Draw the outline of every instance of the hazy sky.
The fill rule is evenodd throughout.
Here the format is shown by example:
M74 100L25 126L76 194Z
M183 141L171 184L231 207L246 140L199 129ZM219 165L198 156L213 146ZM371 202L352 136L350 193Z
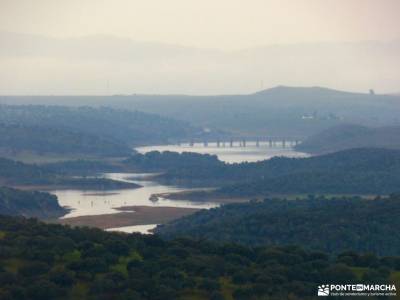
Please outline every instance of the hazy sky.
M373 88L380 92L400 92L400 0L114 0L0 0L0 94L93 94L116 93L176 93L199 94L247 93L277 85L322 86L346 90L363 91Z
M24 0L23 0L0 0L0 30L5 31L41 34L59 37L70 37L94 34L108 34L126 37L139 41L151 41L209 48L234 49L277 43L290 43L324 41L388 40L400 38L400 0L394 0Z

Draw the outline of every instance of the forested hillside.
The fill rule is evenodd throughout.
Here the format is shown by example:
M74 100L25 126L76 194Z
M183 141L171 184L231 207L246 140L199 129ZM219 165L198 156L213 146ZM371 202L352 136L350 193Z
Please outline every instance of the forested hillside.
M133 150L124 143L101 137L101 136L74 131L70 129L24 125L0 125L0 155L11 157L14 155L24 153L31 153L39 155L50 155L55 154L69 156L83 155L90 156L108 156L115 157L122 156L122 157L130 155Z
M0 215L12 215L30 217L35 217L43 219L57 218L63 215L68 211L58 205L57 197L48 193L24 191L5 187L0 187Z
M161 152L157 151L152 151L145 154L136 153L138 154L133 155L124 161L124 164L138 170L147 171L164 171L173 172L177 170L182 170L182 172L186 172L189 170L198 171L193 174L195 176L201 176L198 172L200 168L206 170L210 173L214 172L214 168L219 168L217 169L228 167L228 165L221 161L214 155L204 154L200 154L192 152L185 152L181 153L168 151ZM219 176L218 173L213 176Z
M342 125L325 130L308 138L300 144L296 146L296 150L314 154L319 154L339 151L354 148L377 148L400 149L400 127L398 126L372 128L356 125Z
M68 160L66 161L41 164L41 167L47 171L68 175L86 176L87 175L92 176L98 174L109 172L128 172L132 170L126 168L123 162L115 161L109 161L105 162L104 160L91 160L79 159L77 160Z
M190 126L187 122L178 121L152 114L135 111L129 111L102 107L98 108L88 107L43 106L32 105L22 106L0 105L0 123L7 125L21 125L31 127L38 127L72 131L88 135L93 135L109 141L117 142L132 145L138 145L167 142L170 139L177 139L189 137L193 137L203 133L200 129ZM86 140L85 144L90 141Z
M212 240L220 242L234 242L246 245L298 245L313 250L318 250L336 253L349 250L374 253L384 255L398 255L400 247L400 221L398 217L400 213L400 195L394 195L386 199L367 200L355 197L343 198L308 197L308 199L296 200L268 199L258 202L225 205L219 208L201 211L157 228L156 232L165 237L187 236L203 240Z
M203 240L178 239L165 241L156 236L132 235L109 233L97 229L79 228L71 228L59 225L46 225L33 220L0 216L0 298L6 300L32 300L59 299L104 300L108 299L145 300L189 299L210 300L249 299L247 300L316 299L317 286L328 282L343 283L393 283L400 271L400 257L379 257L372 254L360 254L349 252L334 256L320 252L304 250L298 247L261 247L253 248L231 244L217 244ZM319 235L315 239L323 239L327 237Z
M20 162L2 158L0 158L0 181L1 185L12 186L23 186L37 189L40 188L50 189L65 188L78 188L92 190L114 189L133 188L140 187L137 184L111 180L111 179L96 177L85 177L73 176L61 170L56 170L42 166L27 164ZM85 173L76 175L86 175Z
M218 190L219 195L234 196L241 196L266 195L270 193L306 193L387 194L400 191L400 150L376 149L352 149L326 155L306 158L294 158L276 157L265 161L250 163L229 164L219 161L216 156L204 155L192 153L150 152L144 155L140 154L135 155L124 162L129 167L144 171L160 171L164 172L156 178L164 182L173 184L180 183L192 185L224 187Z

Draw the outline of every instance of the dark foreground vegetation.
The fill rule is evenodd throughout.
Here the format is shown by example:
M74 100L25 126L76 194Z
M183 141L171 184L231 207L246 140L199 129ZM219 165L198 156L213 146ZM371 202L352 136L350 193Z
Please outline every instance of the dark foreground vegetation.
M49 193L33 191L23 191L5 187L0 187L0 215L10 215L32 217L43 219L54 219L62 216L68 211L58 204L57 197Z
M300 144L296 146L296 150L316 154L329 153L354 148L371 148L375 147L391 149L400 149L400 126L396 126L372 128L358 125L342 125L331 128L325 130L308 138Z
M157 179L169 183L179 183L222 187L216 194L230 197L243 196L267 195L273 193L307 193L358 194L388 194L400 191L400 150L372 149L352 149L326 155L307 158L294 158L276 157L269 160L252 163L227 164L218 160L216 156L204 155L192 153L151 152L144 155L138 154L133 156L124 163L132 168L147 171L161 171L165 172Z
M398 255L400 247L400 195L394 195L388 198L379 198L372 200L362 199L357 197L341 198L310 197L306 199L291 200L269 199L259 202L225 205L219 208L201 211L168 224L157 227L157 233L169 238L179 236L185 236L224 242L234 242L246 245L256 246L263 245L298 245L309 249L337 253L349 250L360 252L370 252L382 255Z
M273 300L292 299L317 299L317 285L328 283L393 283L400 274L400 257L378 257L372 254L360 254L348 252L333 256L320 252L307 251L297 247L262 247L252 248L231 244L216 244L211 242L180 239L165 241L156 236L130 235L110 233L95 229L81 228L71 228L59 225L46 225L37 221L20 218L0 217L0 299L4 300L91 299L95 300L112 299L136 300L141 299L157 300L188 299L214 300L227 299L269 299Z

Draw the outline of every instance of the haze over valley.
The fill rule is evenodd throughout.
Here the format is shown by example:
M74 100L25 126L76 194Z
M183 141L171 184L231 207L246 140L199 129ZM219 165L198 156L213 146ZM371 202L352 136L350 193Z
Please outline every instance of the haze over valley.
M400 66L398 54L400 50L400 40L382 41L338 42L313 42L293 44L278 44L257 46L239 50L229 50L207 49L152 42L146 42L116 36L98 35L69 38L56 38L32 34L0 32L0 40L4 46L0 48L0 60L2 67L0 74L0 90L2 95L82 95L143 94L183 94L204 95L227 94L247 94L262 89L284 84L292 86L323 86L355 92L366 92L370 89L376 89L377 93L386 94L398 92L399 83L397 70Z
M251 0L247 2L236 0L200 1L74 0L0 1L0 300L307 300L327 296L336 299L398 299L400 291L400 43L399 0Z

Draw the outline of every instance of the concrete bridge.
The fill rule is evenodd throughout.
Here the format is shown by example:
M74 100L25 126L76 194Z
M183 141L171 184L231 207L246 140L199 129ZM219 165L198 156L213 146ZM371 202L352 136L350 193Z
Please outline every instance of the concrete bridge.
M188 141L179 141L175 143L179 146L197 147L201 146L206 147L226 147L230 148L239 147L245 148L246 147L277 147L288 148L296 146L302 142L302 138L296 137L277 137L249 137L221 138L199 139L192 139Z

